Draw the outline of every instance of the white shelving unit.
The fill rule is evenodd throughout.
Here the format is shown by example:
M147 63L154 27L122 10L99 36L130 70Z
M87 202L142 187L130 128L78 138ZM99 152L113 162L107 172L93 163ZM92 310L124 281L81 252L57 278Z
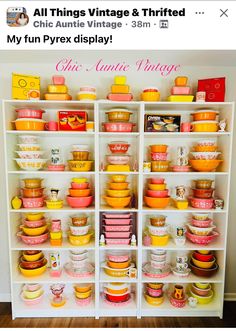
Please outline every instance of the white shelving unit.
M227 231L228 217L233 127L234 111L234 103L229 102L221 103L178 103L160 102L156 103L144 102L112 102L105 100L90 102L71 101L65 102L3 100L3 104L6 192L8 199L8 230L11 279L12 307L12 317L55 317L59 315L66 317L82 316L99 318L101 316L135 316L139 318L143 316L217 316L222 318L223 310ZM148 178L153 175L164 177L172 194L175 186L181 183L190 188L193 180L197 178L209 178L215 181L215 194L224 199L225 205L223 210L203 210L210 213L221 235L208 248L215 251L219 265L219 269L215 276L207 280L213 284L215 295L213 301L207 305L198 305L197 309L187 306L183 309L176 309L169 302L167 294L173 284L178 283L186 285L198 281L207 281L191 273L185 280L172 275L162 279L150 279L142 274L142 264L147 262L149 250L159 247L149 247L143 246L142 239L146 221L150 214L161 213L166 214L168 224L177 224L181 221L186 221L192 212L203 211L189 207L185 210L179 210L170 206L163 210L147 208L143 203L143 192ZM68 221L68 217L76 213L86 213L90 218L95 234L94 239L87 245L79 248L88 250L90 260L95 264L95 276L87 279L76 279L69 276L63 271L61 278L51 278L48 270L42 276L31 278L26 278L20 274L17 265L20 251L30 248L17 239L16 233L19 229L21 216L29 212L34 212L39 210L45 212L48 217L60 218L64 227ZM134 213L136 225L137 246L99 247L101 212L115 210L104 204L102 197L111 173L100 170L101 161L105 164L105 156L108 152L106 144L113 140L127 140L131 145L129 153L132 157L132 165L136 160L139 170L126 173L132 190L136 195L136 208L126 208L114 211L126 211ZM206 173L193 172L183 173L166 172L162 173L143 173L143 161L147 159L148 146L155 143L160 143L169 145L170 158L173 158L173 151L179 145L184 145L190 148L192 144L202 138L210 138L216 141L222 153L224 161L216 172ZM20 171L13 160L17 137L22 134L32 134L38 136L43 150L49 154L50 148L54 146L60 146L65 160L70 159L70 148L72 144L79 143L89 144L91 151L91 159L95 159L93 172L77 173L68 171L62 172L40 171ZM50 210L45 207L38 209L23 209L15 210L11 208L11 200L13 196L19 195L21 179L29 177L40 177L44 179L44 186L48 188L56 184L59 189L62 197L66 196L71 178L75 176L87 176L91 183L95 197L93 206L82 210L70 208L66 204L61 210ZM64 109L84 109L88 112L89 120L95 120L95 132L82 132L14 131L10 123L15 119L15 108L27 106L45 109L45 120L55 120L57 111ZM219 117L227 119L227 132L205 133L181 133L144 133L144 114L154 112L180 114L183 121L189 121L189 117L192 111L206 107L219 111ZM109 249L130 250L138 271L137 279L117 279L106 275L100 265L105 259L106 254ZM136 123L135 132L129 133L114 133L102 132L102 124L106 119L105 111L115 107L125 107L133 111L132 122ZM127 306L119 307L114 307L104 302L102 294L104 282L128 281L132 288L132 300ZM19 296L23 283L41 283L45 291L44 300L38 306L26 307ZM166 296L163 304L157 307L149 305L143 297L144 287L146 282L164 282L166 291ZM76 305L73 295L73 284L80 282L89 282L93 284L93 301L89 306L81 307ZM65 295L68 301L64 307L57 309L50 306L50 284L60 282L66 283ZM46 256L51 251L60 251L63 263L65 263L70 249L74 248L65 236L62 247L54 247L48 242L33 248L43 250ZM171 239L166 247L161 247L166 250L170 262L174 260L177 251L184 250L190 254L193 250L206 248L187 241L185 247L177 247Z

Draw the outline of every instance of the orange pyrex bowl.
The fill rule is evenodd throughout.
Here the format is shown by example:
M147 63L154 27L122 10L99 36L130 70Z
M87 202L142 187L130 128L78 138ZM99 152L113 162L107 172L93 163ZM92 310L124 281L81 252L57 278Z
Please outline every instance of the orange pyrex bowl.
M166 153L168 146L169 145L150 145L151 152L154 153Z
M212 159L214 160L189 160L191 167L195 170L201 172L211 172L216 170L216 169L223 160L216 160Z
M45 126L46 121L39 119L32 119L26 118L28 119L23 118L21 118L14 121L12 122L15 123L16 130L25 131L43 131Z
M144 201L147 206L151 208L162 208L160 209L166 208L170 200L170 197L160 198L151 198L153 197L144 196Z
M193 120L196 121L214 120L213 121L215 120L218 113L218 111L210 110L199 110L201 111L197 111L191 114L193 116Z

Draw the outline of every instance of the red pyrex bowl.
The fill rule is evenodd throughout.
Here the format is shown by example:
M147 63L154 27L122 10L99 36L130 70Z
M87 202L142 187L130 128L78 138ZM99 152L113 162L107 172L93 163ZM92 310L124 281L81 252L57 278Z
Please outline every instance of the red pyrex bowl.
M109 148L112 153L116 153L120 154L125 153L127 152L130 145L128 143L124 142L110 142L112 143L108 144Z

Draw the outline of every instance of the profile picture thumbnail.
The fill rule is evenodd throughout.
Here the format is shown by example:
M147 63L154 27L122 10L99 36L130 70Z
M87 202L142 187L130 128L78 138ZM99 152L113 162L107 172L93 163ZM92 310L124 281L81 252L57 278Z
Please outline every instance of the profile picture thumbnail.
M8 26L13 27L22 27L27 25L29 21L29 16L28 16L25 8L23 7L9 7L7 10L7 22Z

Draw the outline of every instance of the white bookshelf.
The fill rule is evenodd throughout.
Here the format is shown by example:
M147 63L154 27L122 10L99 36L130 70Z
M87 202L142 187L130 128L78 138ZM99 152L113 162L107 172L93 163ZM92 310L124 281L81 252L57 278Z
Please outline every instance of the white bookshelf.
M66 284L65 294L67 298L66 305L60 309L60 316L69 317L81 316L98 318L104 316L135 316L139 318L143 316L217 316L222 318L223 312L227 232L228 218L232 145L234 110L234 103L229 102L221 103L178 103L160 102L156 103L144 102L111 102L107 100L100 100L92 102L68 101L35 101L3 100L4 137L5 155L5 168L8 221L8 229L12 302L12 317L56 317L59 311L51 306L49 300L50 295L49 288L50 284L60 282ZM192 181L197 178L209 178L215 180L215 193L224 199L225 205L224 210L203 210L210 213L221 235L213 243L209 244L207 249L214 250L219 264L219 270L213 277L206 279L198 277L191 273L187 278L181 279L172 274L162 279L151 279L143 275L142 264L146 262L149 251L158 247L149 247L143 246L142 239L145 223L149 215L157 213L162 213L166 215L168 224L177 224L181 218L187 221L192 212L203 211L190 207L185 210L179 210L171 206L164 209L150 209L143 204L143 191L149 176L163 176L171 193L176 185L181 184L191 187ZM78 213L86 213L90 218L95 235L93 240L87 245L79 248L88 250L91 261L95 267L95 275L87 279L69 277L64 271L59 279L50 277L49 268L42 276L31 278L26 278L19 273L17 266L18 252L31 248L16 237L22 214L39 210L45 212L47 217L54 217L62 219L62 225L67 223L69 216ZM100 171L100 165L102 161L105 165L105 155L108 154L107 143L113 140L124 140L129 142L131 146L128 152L132 157L132 163L136 160L138 164L138 169L127 173L131 188L136 195L136 208L126 208L115 211L126 211L135 213L137 247L123 246L99 246L101 212L115 210L106 205L102 198L106 184L112 172ZM225 162L215 172L207 173L190 172L184 173L167 172L163 173L143 173L143 161L146 160L148 146L155 143L169 144L170 157L172 158L172 150L179 145L191 146L195 142L203 138L210 138L216 141L222 153ZM48 157L51 146L60 145L65 161L71 157L70 152L71 145L79 142L89 144L91 151L91 159L95 160L93 172L72 172L67 170L63 172L39 171L20 171L13 160L18 135L30 134L39 136L39 142ZM21 179L35 176L43 178L45 187L50 187L56 184L61 191L62 199L67 193L71 178L78 175L85 176L90 180L93 188L94 200L93 206L83 209L70 208L65 202L63 208L59 210L50 210L45 207L38 209L23 209L15 210L11 208L11 198L15 195L19 195ZM16 118L14 109L24 106L39 107L47 111L44 115L46 120L55 119L57 111L61 109L84 109L88 112L89 120L95 120L95 132L78 132L20 131L12 130L10 122ZM144 114L155 112L180 114L184 119L188 118L192 111L206 106L219 111L219 117L227 119L227 132L205 133L184 133L180 132L172 133L144 133ZM172 306L166 296L163 304L157 307L151 306L146 302L143 295L145 283L150 282L163 282L166 288L176 283L187 285L191 283L206 280L213 284L215 292L214 300L209 305L199 305L193 309L187 305L184 309L177 309ZM106 275L100 265L105 259L107 250L130 250L138 271L137 279L117 279ZM116 133L102 132L101 123L106 120L105 111L115 107L125 107L134 112L131 121L136 123L135 132L129 133ZM105 282L126 281L132 285L132 301L126 306L112 306L104 302L102 295L102 289ZM45 290L44 300L37 306L27 307L21 300L19 296L22 284L40 282ZM89 306L81 307L75 304L72 285L79 282L89 282L93 284L93 300ZM207 248L187 241L184 247L177 247L171 239L167 246L161 247L166 250L170 263L174 259L176 252L182 250L190 253L195 250ZM46 256L50 251L60 251L63 263L67 258L69 250L74 248L65 237L61 247L51 247L49 241L33 248L43 250Z

